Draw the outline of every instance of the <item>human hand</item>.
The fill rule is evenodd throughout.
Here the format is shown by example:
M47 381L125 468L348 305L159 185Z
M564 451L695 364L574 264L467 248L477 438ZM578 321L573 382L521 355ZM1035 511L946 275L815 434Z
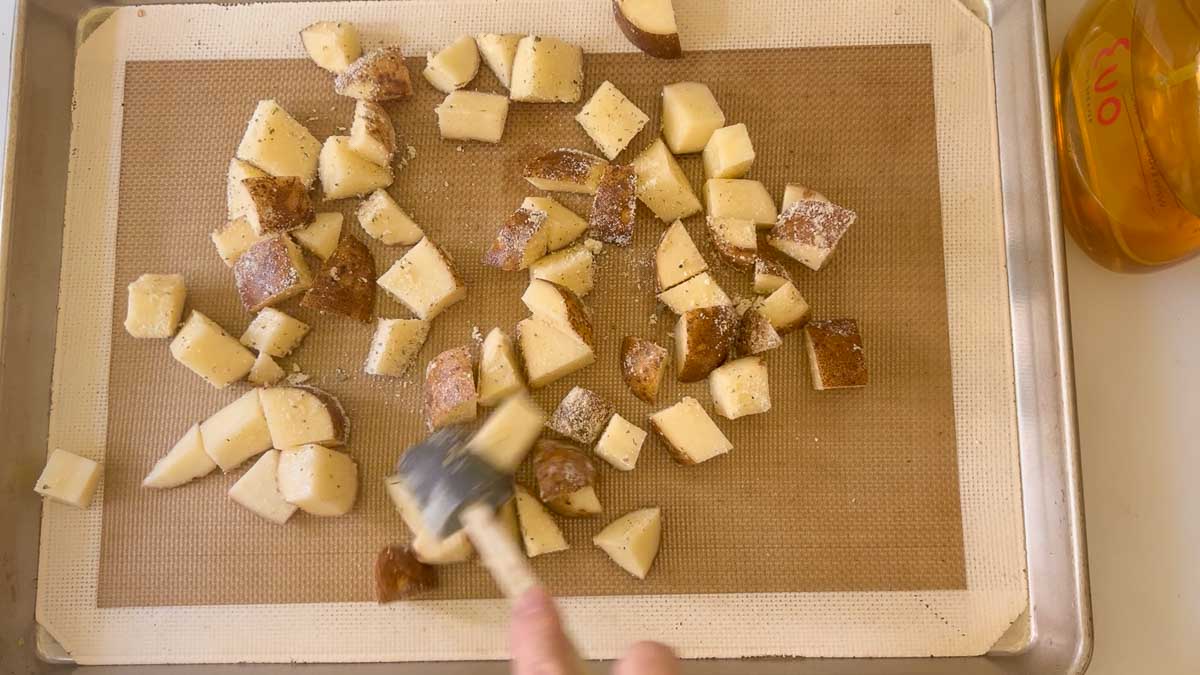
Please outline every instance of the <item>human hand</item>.
M536 587L526 592L514 602L510 636L513 675L584 675L577 670L581 662L564 631L552 598L542 588ZM631 646L624 656L613 669L613 675L680 675L679 661L669 647L654 642L640 642Z

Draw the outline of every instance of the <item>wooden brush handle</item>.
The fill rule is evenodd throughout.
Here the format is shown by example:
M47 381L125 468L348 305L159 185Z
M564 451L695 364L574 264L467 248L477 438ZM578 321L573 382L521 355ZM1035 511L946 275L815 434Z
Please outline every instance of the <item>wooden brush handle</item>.
M460 520L485 565L501 590L508 599L514 600L528 590L538 584L526 557L512 537L511 532L500 523L487 505L480 503L469 506L460 513Z

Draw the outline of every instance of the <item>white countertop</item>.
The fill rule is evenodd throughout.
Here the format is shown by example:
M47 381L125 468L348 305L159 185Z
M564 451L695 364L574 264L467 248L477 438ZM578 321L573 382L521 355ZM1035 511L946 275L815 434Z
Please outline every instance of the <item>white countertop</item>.
M1148 276L1117 275L1103 270L1072 245L1067 250L1095 635L1095 652L1089 675L1178 675L1200 673L1200 653L1194 643L1200 635L1200 441L1200 259ZM1072 20L1086 0L1046 0L1051 48L1056 52Z

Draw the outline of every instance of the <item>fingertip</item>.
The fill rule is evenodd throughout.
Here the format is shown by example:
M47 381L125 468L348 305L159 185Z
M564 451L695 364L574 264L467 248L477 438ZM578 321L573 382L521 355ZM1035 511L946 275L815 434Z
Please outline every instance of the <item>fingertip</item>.
M614 671L614 675L677 675L681 672L679 660L671 648L658 642L642 641L630 646Z

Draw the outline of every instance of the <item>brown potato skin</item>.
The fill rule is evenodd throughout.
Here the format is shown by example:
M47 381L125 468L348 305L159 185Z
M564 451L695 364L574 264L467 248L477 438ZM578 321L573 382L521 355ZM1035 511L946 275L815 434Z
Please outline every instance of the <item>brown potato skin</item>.
M290 251L295 245L285 233L259 240L237 259L233 267L237 290L244 307L252 312L285 300L309 289L312 285L311 274L303 260L302 254L298 254L294 264Z
M632 23L622 12L620 0L612 0L613 13L618 26L629 41L645 53L656 58L667 59L677 59L683 57L678 34L656 34L645 32Z
M344 236L313 281L313 286L304 296L300 305L320 311L341 314L362 322L370 322L374 314L376 274L375 262L369 248L354 236Z
M397 47L384 47L363 55L335 78L335 91L341 95L363 100L376 101L392 100L411 96L413 91L410 76L401 49Z
M519 270L531 241L544 225L547 215L543 212L519 208L507 219L498 232L495 239L483 258L485 264L506 271L515 271Z
M412 551L405 546L393 545L381 549L375 561L375 577L376 601L382 604L403 600L424 591L436 588L438 583L438 575L435 567L420 562Z
M583 444L590 444L597 439L615 412L614 407L596 393L583 387L576 387L570 391L545 423L546 427L566 437Z
M719 235L717 231L710 222L706 228L711 242L724 261L736 267L743 268L754 267L758 258L756 249L738 247Z
M315 211L307 189L298 177L279 177L265 176L242 179L242 183L251 199L259 220L259 224L263 234L281 233L305 227L315 220Z
M679 325L686 325L687 340L683 361L677 364L677 376L680 382L694 382L704 379L713 370L725 362L733 346L739 320L735 308L727 306L719 306L690 310L679 318Z
M461 402L477 396L474 379L473 362L470 347L463 346L444 351L432 359L426 366L423 393L423 414L428 430L435 431L445 425L446 412L454 408Z
M594 483L595 467L585 453L572 444L555 440L541 439L535 446L533 458L534 471L538 486L539 498L547 503L555 499L572 493Z
M569 289L553 282L547 282L556 288L563 298L567 314L567 321L574 333L587 345L594 350L596 346L596 339L590 311L579 296Z
M527 162L523 170L523 177L577 185L583 191L592 192L590 186L598 180L608 162L601 157L572 148L559 148L537 156Z
M350 426L348 416L340 400L328 392L319 388L307 385L298 385L294 388L303 390L314 396L324 404L330 415L334 433L334 439L325 444L334 447L345 445L348 441Z
M650 403L655 403L662 379L666 371L669 355L668 350L652 341L633 336L627 336L622 339L621 348L621 370L624 381L634 395L641 400Z
M823 385L827 389L867 386L869 380L862 338L857 322L853 319L810 320L804 327L805 339L811 343L818 362L810 365L818 367Z
M391 120L382 106L372 101L363 100L358 103L361 106L368 134L374 138L379 139L387 151L389 158L393 157L396 150L397 140L395 129Z
M631 243L634 230L637 199L636 194L636 175L632 166L610 164L605 170L596 191L589 217L589 231L592 237L600 241L620 246L626 246Z
M737 354L745 356L758 354L782 346L782 339L766 317L756 309L752 307L743 314L739 323L735 344L735 350Z

